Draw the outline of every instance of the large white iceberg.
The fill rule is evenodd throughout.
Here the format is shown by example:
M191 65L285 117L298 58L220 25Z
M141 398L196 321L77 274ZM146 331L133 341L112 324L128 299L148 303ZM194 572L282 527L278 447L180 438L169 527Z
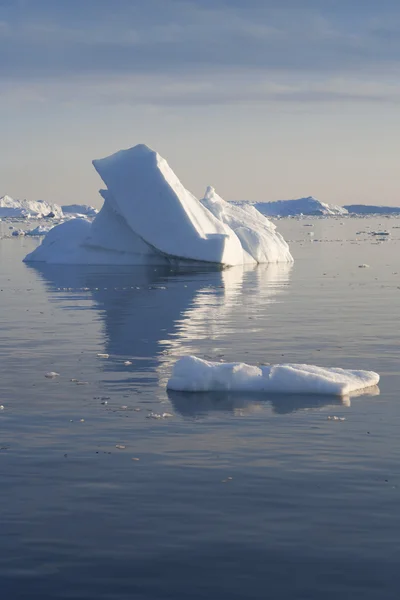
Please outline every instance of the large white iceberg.
M50 204L42 200L35 201L21 200L16 200L9 196L6 195L0 198L0 218L39 218L37 219L48 217L63 218L63 213L61 207L56 204Z
M101 191L104 201L103 207L92 223L77 219L70 221L51 230L40 246L24 259L28 262L91 264L160 264L194 262L218 264L228 266L261 262L289 262L293 261L286 243L268 220L254 209L250 211L232 207L210 191L202 203L186 189L164 159L157 153L143 144L121 151L106 158L92 161L94 166L109 189Z
M268 366L254 366L243 363L220 363L203 360L194 356L187 356L178 360L174 366L172 376L168 381L167 388L171 390L194 392L225 391L279 393L322 394L345 396L353 392L378 385L380 377L376 372L357 370L347 370L339 368L325 368L316 366L300 364L287 364Z

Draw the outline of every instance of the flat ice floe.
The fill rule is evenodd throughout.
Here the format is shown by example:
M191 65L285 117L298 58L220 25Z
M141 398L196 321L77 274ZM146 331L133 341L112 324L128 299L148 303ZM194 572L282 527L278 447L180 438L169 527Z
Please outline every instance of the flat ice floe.
M223 391L280 393L321 394L344 396L357 391L377 385L380 378L376 372L357 370L347 370L339 368L325 368L316 366L300 364L287 364L268 366L254 366L243 363L220 363L203 360L194 356L189 356L179 359L174 366L172 376L168 382L167 389L178 391L197 392Z
M25 258L25 262L34 262L82 264L163 264L193 262L218 264L228 266L266 262L293 262L287 243L275 230L275 226L255 209L249 210L231 206L210 190L202 203L186 189L164 159L156 152L144 145L140 145L92 162L108 189L100 191L104 201L103 207L92 223L84 223L80 218L65 223L52 229L40 246Z

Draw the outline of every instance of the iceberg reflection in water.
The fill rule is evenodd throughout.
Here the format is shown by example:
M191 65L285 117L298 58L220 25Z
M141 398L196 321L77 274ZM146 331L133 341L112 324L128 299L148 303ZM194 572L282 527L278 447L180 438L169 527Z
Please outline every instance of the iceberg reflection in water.
M266 406L271 406L273 413L278 414L287 414L303 410L320 409L331 407L342 408L351 406L351 398L363 395L376 396L380 394L379 388L375 386L343 397L325 395L285 394L270 394L227 392L207 392L194 394L190 392L167 391L168 397L176 411L185 417L197 418L215 413L229 413L241 416L250 415L264 410Z
M121 267L61 266L37 264L27 266L38 272L46 284L51 300L64 310L82 309L77 301L81 296L94 302L89 307L97 313L97 319L102 324L103 348L111 360L99 362L97 369L114 377L107 381L112 385L115 380L128 392L133 390L133 384L150 382L158 384L158 396L166 400L165 387L177 358L196 353L213 360L243 358L255 339L257 344L265 337L265 350L261 357L268 362L270 349L265 317L268 313L268 305L279 300L279 296L290 283L291 264L263 265L256 267L235 267L228 269L180 269L145 267ZM221 411L250 413L270 404L274 412L283 413L303 409L345 404L350 401L329 397L292 394L201 394L195 398L187 394L169 392L168 396L177 411L184 415ZM124 362L126 358L134 360L128 369Z

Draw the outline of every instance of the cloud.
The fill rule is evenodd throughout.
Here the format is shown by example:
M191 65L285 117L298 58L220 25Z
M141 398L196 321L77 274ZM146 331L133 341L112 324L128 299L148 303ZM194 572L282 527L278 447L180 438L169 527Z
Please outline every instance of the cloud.
M71 0L62 3L48 0L3 0L0 4L0 72L4 96L19 92L44 99L71 90L84 100L95 93L104 101L177 103L181 101L207 103L280 100L317 101L355 99L374 101L397 98L396 92L366 94L350 85L352 90L326 90L327 83L340 77L350 82L361 73L364 87L366 81L384 84L385 72L394 73L400 66L400 6L393 0L383 0L378 4L371 0L302 0L213 0ZM298 78L304 80L299 90Z

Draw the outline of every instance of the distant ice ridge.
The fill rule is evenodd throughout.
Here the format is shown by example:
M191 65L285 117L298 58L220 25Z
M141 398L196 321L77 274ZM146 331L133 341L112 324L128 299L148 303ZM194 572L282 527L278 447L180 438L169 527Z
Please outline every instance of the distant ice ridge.
M237 392L293 393L306 394L323 394L341 396L346 396L353 392L372 387L378 384L380 377L376 372L357 370L347 370L339 368L325 368L316 366L300 364L286 364L270 366L253 366L242 363L220 363L203 360L194 356L189 356L179 359L174 366L172 376L168 381L167 388L176 391L199 392L224 391Z
M390 214L399 215L400 213L400 207L375 205L370 205L355 204L351 205L345 205L344 207L350 214L361 215L371 215L375 214L392 215Z
M121 151L106 158L93 161L93 165L107 186L108 190L100 190L105 202L92 223L82 219L74 219L52 229L39 247L24 259L28 262L35 262L85 264L161 264L194 262L219 264L226 266L264 262L293 262L288 246L282 237L275 230L275 226L253 208L234 207L220 198L210 187L205 197L201 202L186 189L164 159L157 153L143 144Z
M89 217L94 217L98 214L99 210L92 206L83 204L73 204L71 205L62 205L61 207L64 215L81 215Z
M272 202L261 202L251 203L246 201L238 202L233 202L233 204L242 206L246 205L255 207L258 211L267 216L287 216L308 215L312 216L327 215L344 215L349 214L345 207L325 203L311 196L309 197L290 200L283 200Z
M35 201L21 200L16 200L7 195L0 198L0 218L38 218L38 219L47 217L58 218L63 218L63 213L61 207L56 204L50 204L42 200Z

